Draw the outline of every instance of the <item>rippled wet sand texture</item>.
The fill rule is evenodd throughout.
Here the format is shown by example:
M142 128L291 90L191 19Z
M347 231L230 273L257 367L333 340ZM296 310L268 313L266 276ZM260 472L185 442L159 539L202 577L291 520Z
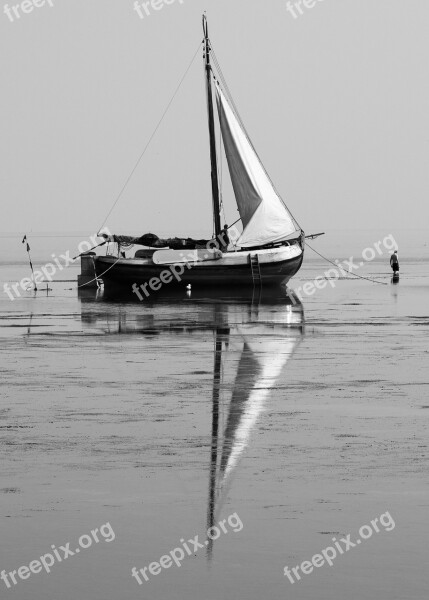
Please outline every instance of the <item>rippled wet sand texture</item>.
M101 542L52 567L52 572L35 574L8 590L1 580L2 597L23 600L133 600L137 598L199 600L240 599L357 600L422 600L427 597L428 497L428 280L403 277L398 285L382 286L346 280L303 301L303 306L288 306L283 294L241 297L207 297L203 293L158 299L151 304L116 302L89 296L82 298L58 284L53 293L11 302L1 299L1 376L0 435L2 466L0 493L2 531L0 568L9 572L68 542L75 548L79 537L109 521L117 537L112 543ZM293 585L283 576L283 566L295 567L350 532L355 539L359 528L389 510L397 526L379 533ZM130 570L147 566L197 534L202 542L207 526L237 512L244 526L240 532L230 531L185 560L180 568L173 566L139 586Z

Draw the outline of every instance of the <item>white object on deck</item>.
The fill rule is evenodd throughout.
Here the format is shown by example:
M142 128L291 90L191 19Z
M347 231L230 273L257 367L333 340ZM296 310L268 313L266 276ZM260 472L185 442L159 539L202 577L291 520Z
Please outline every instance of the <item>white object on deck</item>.
M222 252L218 250L211 250L206 248L204 249L198 249L194 250L190 249L186 250L173 250L169 249L156 251L153 255L152 259L154 264L161 265L166 264L191 263L218 260L222 258L223 256Z

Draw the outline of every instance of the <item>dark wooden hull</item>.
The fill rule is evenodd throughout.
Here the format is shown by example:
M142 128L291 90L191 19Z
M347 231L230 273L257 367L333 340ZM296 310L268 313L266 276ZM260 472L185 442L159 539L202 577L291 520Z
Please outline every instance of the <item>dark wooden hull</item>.
M157 265L149 261L130 259L121 259L111 256L101 256L95 257L94 262L97 277L102 280L106 288L130 288L135 284L140 287L154 278L160 279L164 272L164 278L170 274L169 281L162 284L171 286L191 284L201 286L253 286L252 270L247 255L238 259L238 255L227 257L225 261L213 261L196 263L191 266L183 265ZM262 285L273 285L286 284L300 269L303 259L303 251L300 251L299 255L284 259L285 253L273 251L269 255L261 253L260 269ZM235 259L242 264L233 264ZM225 264L228 259L230 264Z

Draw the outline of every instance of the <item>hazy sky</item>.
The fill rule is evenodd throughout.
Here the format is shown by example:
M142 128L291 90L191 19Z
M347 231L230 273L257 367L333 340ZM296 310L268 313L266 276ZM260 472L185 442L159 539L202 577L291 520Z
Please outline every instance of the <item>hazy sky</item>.
M1 97L0 165L1 231L97 231L145 145L202 38L201 15L206 8L209 20L210 35L231 91L256 148L281 194L307 233L334 228L373 227L387 230L428 226L429 86L427 69L429 6L428 0L322 0L296 19L286 10L286 0L177 0L140 20L131 0L58 0L10 22L0 2L0 49ZM114 232L209 235L212 228L210 170L202 56L200 52L161 128L107 224ZM225 185L226 220L234 221L237 214L229 185Z

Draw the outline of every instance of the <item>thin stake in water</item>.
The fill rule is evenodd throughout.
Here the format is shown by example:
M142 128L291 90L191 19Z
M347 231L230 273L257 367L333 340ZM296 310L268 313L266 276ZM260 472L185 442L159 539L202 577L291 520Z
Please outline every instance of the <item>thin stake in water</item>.
M23 244L26 243L26 248L29 258L30 267L32 272L32 277L34 284L34 290L37 291L37 287L35 279L33 266L31 258L30 249L30 247L28 243L26 234L25 234L22 241Z

